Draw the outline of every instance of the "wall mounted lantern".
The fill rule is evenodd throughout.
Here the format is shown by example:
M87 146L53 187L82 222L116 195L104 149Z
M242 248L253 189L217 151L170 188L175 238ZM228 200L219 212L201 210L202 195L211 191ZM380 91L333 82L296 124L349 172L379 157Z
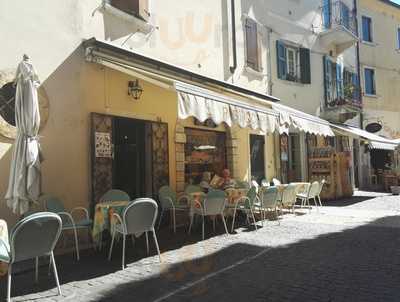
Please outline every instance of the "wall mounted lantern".
M136 78L136 80L128 82L128 95L129 95L135 100L139 100L142 94L143 90L143 89L140 85L138 80Z

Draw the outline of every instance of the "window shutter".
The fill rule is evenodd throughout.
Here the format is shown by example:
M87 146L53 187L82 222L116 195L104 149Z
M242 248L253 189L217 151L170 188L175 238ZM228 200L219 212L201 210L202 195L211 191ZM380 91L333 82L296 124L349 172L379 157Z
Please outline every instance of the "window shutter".
M337 97L339 98L343 98L343 80L342 67L340 64L336 64L336 81Z
M351 77L353 88L354 88L353 93L353 99L359 101L360 101L360 96L359 81L358 74L356 73L352 73Z
M278 78L281 79L286 79L287 72L286 57L286 51L285 46L281 41L277 40L276 42L277 54L277 66Z
M324 56L323 59L324 65L323 63L324 69L324 79L325 95L325 99L326 105L330 103L332 100L332 74L331 76L332 70L332 65L330 59L326 56Z
M331 27L331 1L329 0L323 0L322 8L322 12L323 24L324 28L327 29Z
M259 70L258 55L258 40L257 27L257 23L251 19L246 19L246 26L245 24L246 32L246 61L247 65L255 70Z
M299 53L300 51L300 71L301 83L307 84L311 84L311 77L310 58L310 50L305 48L300 48Z

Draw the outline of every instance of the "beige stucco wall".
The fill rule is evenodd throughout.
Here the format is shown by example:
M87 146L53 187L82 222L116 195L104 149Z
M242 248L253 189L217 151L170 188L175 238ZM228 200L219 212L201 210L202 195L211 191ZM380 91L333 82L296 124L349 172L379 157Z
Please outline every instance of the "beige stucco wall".
M399 117L400 107L400 64L400 54L398 44L397 31L400 26L400 8L377 1L371 0L359 0L359 19L361 23L361 16L364 15L372 18L373 28L373 44L361 43L360 52L361 68L370 67L375 68L376 96L372 97L364 95L363 99L364 103L364 126L372 122L381 121L384 128L378 134L386 136L390 138L400 138L400 121ZM363 90L365 93L364 84L364 74L362 69L361 75Z

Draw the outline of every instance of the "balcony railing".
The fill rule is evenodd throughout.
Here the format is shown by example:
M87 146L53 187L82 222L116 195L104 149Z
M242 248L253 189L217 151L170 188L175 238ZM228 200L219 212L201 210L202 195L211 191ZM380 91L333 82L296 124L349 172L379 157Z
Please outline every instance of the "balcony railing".
M323 29L328 30L342 27L346 29L356 36L357 36L357 22L356 17L353 11L342 1L335 1L333 2L329 0L323 0L322 13Z

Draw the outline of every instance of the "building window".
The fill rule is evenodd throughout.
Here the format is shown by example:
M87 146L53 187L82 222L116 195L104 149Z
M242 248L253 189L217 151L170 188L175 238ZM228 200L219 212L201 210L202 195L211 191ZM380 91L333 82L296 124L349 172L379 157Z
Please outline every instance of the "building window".
M372 29L372 20L370 17L362 16L362 37L363 41L368 42L373 42Z
M277 64L278 78L284 80L296 82L300 82L306 84L311 84L310 56L310 50L305 48L299 48L286 45L282 42L278 40L277 43Z
M150 15L149 10L149 0L109 0L109 3L114 7L124 12L139 18L143 19L144 21L148 21Z
M397 49L400 49L400 26L397 30Z
M253 20L248 18L246 19L245 28L246 50L246 65L256 71L262 71L261 56L260 41L257 27L257 23Z
M364 69L365 83L365 94L370 95L376 95L375 76L375 70L370 68L366 68Z

